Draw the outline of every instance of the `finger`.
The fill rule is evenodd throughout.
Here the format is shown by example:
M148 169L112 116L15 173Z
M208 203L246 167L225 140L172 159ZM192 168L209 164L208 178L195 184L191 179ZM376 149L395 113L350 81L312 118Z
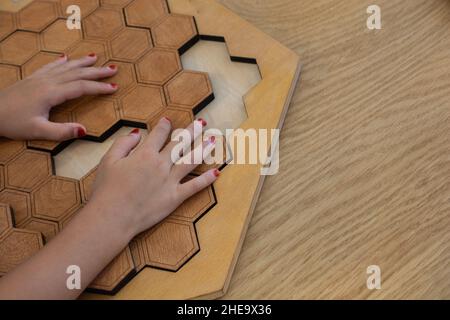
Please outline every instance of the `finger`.
M205 120L199 118L190 125L183 131L181 131L179 136L174 137L170 143L160 152L165 158L170 160L174 163L178 161L184 154L191 149L192 142L196 140L202 133L204 128L207 124Z
M178 191L182 201L186 200L215 182L220 175L220 171L216 169L213 169L206 172L200 176L192 179L185 183L178 185Z
M36 76L45 74L58 67L59 66L64 65L67 61L67 56L64 54L61 55L61 56L54 61L50 63L45 65L33 73L31 76Z
M88 80L78 80L59 85L58 90L54 92L57 96L58 104L60 104L68 100L74 99L86 95L94 95L111 94L117 91L119 87L115 84L112 84L94 81Z
M196 168L203 163L204 159L205 159L211 155L215 147L215 137L213 136L208 139L208 141L204 141L202 146L197 147L196 149L182 157L172 168L172 174L174 178L178 181L180 181L190 173Z
M65 141L73 139L82 137L86 135L86 130L84 126L78 123L57 123L46 121L39 122L36 131L35 139L40 139L54 141Z
M56 68L55 68L51 71L56 74L60 74L73 69L77 68L88 67L94 65L97 61L97 56L94 52L90 54L81 58L72 60L68 60L66 63L61 65Z
M168 138L171 131L172 126L170 120L167 117L161 118L157 125L151 131L147 138L145 142L144 148L148 148L154 151L159 153L165 144Z
M111 77L117 73L117 65L109 65L111 66L98 68L96 67L88 67L73 69L67 71L57 77L60 83L63 83L78 80L96 80Z
M133 149L139 144L141 138L141 134L139 129L133 129L129 135L121 137L115 140L113 144L109 150L105 155L102 161L105 163L113 163L128 156Z

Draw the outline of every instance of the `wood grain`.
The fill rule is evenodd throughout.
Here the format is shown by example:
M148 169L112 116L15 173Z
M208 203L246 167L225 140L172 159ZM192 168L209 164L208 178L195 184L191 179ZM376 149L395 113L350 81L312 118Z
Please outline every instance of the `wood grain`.
M162 17L168 14L168 9L167 4L165 0L135 0L124 9L126 20L128 25L132 26L141 27L152 27Z
M84 34L86 39L108 40L114 35L118 32L125 27L122 14L120 10L111 9L107 8L99 8L90 15L85 19L83 20L84 24Z
M53 23L41 33L40 37L41 41L41 46L43 50L54 52L63 52L67 50L75 45L82 39L82 34L81 30L75 29L68 29L66 24L66 20L60 19Z
M139 28L132 28L128 27L125 28L109 41L110 47L111 57L116 60L127 62L134 62L144 54L148 50L153 47L153 45L150 32L147 30Z
M182 70L179 54L176 50L163 49L159 48L154 48L145 54L136 64L136 69L138 80L141 82L156 85L163 85L175 75Z
M2 238L12 227L13 229L13 224L11 212L9 206L5 204L0 204L0 238Z
M3 89L10 86L16 82L21 79L20 69L19 67L7 65L0 65L0 71L2 75L0 79L0 89Z
M53 22L58 18L58 10L56 4L51 2L43 1L34 1L19 11L16 16L18 28L22 30L36 32L40 32L46 27Z
M39 51L39 39L36 33L21 31L16 31L10 36L4 40L0 44L0 63L11 64L19 66L23 64Z
M450 2L437 0L381 0L376 2L382 9L383 30L371 32L366 29L366 8L374 2L355 0L281 1L222 0L224 4L301 55L304 63L301 83L287 117L281 137L280 174L267 179L253 217L239 261L226 298L235 299L281 298L296 299L340 298L435 299L450 299L450 252L449 179L450 175L449 142L450 47L448 33L450 25ZM373 264L380 265L382 272L382 290L369 291L366 287L366 268Z
M166 48L180 50L180 52L184 52L183 47L189 43L198 36L198 34L193 16L171 14L163 18L162 18L160 22L151 29L154 42L156 46Z

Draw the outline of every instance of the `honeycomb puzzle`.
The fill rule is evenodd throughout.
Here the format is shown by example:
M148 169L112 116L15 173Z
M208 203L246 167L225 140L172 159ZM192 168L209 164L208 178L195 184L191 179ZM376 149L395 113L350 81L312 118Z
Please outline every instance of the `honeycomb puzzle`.
M226 37L225 23L217 20L222 15L254 36L263 46L257 50L264 51L271 45L273 52L280 54L277 64L283 72L281 61L288 60L287 71L277 79L287 78L278 89L281 93L273 103L273 109L265 113L272 122L271 127L280 127L299 74L298 57L256 29L246 24L219 5L209 1L123 0L34 0L17 12L0 11L0 90L27 76L64 53L72 60L94 52L98 55L97 66L117 65L120 69L117 75L106 80L117 83L120 89L112 96L84 97L67 102L52 109L50 120L56 122L77 121L88 129L85 139L101 143L123 126L151 129L161 117L166 116L172 120L175 129L185 127L194 120L195 116L214 99L213 88L207 73L183 69L180 56L201 38L227 41L231 58L240 61L260 62L262 76L273 82L266 67L266 61L275 61L244 49L242 53L233 55L233 42ZM15 141L0 137L0 276L5 274L40 249L64 228L89 199L96 172L95 167L80 181L56 175L52 157L65 149L72 142L30 141ZM117 294L129 283L139 278L139 273L149 269L174 274L174 280L184 268L188 274L190 261L201 253L210 256L208 245L215 243L196 229L197 223L215 209L227 211L223 208L215 208L221 201L230 203L228 190L221 195L215 184L186 201L162 223L136 237L103 271L89 287L89 291L105 294ZM235 212L237 225L226 231L232 244L223 254L226 277L231 276L245 230L263 180L256 174L247 185L248 195L230 212ZM69 30L66 26L66 6L77 4L82 11L81 30ZM220 280L219 289L204 288L191 293L185 292L187 298L223 294L229 280ZM253 102L247 102L249 118L253 118ZM196 6L208 7L209 12L202 16ZM199 174L210 168L204 164L192 174ZM218 27L218 33L207 29L214 24ZM262 100L271 101L262 93L258 93ZM226 172L227 167L225 163L217 167ZM216 273L223 279L222 270ZM216 227L230 227L225 223ZM198 32L205 27L205 33Z

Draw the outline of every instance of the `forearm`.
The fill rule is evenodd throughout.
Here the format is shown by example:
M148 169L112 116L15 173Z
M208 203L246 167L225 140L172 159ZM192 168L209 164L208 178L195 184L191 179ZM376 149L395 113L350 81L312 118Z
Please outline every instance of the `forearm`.
M35 255L0 279L0 299L72 299L78 297L83 291L95 278L123 249L131 239L132 234L123 229L117 222L118 218L114 220L103 218L111 215L101 213L101 206L91 203L79 213L63 231ZM77 265L81 271L81 290L68 290L66 283L69 276L66 272L67 268L72 265Z

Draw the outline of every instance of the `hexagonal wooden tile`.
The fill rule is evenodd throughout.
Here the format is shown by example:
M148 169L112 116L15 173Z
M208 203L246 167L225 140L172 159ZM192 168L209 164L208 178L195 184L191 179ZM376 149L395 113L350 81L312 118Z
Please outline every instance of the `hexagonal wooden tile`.
M76 106L73 112L74 121L81 123L86 127L89 136L102 140L107 132L112 128L117 125L119 118L118 114L116 112L116 101L109 99L95 97Z
M42 50L45 50L55 52L63 52L74 46L78 42L82 40L82 34L81 30L75 29L68 29L66 25L66 20L60 19L53 23L41 33L40 37Z
M149 49L153 47L151 36L149 31L144 29L134 28L127 27L121 31L114 37L110 41L110 49L112 58L116 60L128 62L134 62L140 57Z
M134 0L100 0L100 3L102 7L109 7L119 9L121 9L125 7Z
M5 187L5 181L4 166L2 165L0 165L0 191L2 191Z
M79 184L77 180L53 176L31 193L34 207L33 216L39 218L57 222L61 221L64 217L77 210L81 205L80 191Z
M51 158L48 153L30 150L25 150L20 154L9 162L5 167L6 181L6 185L8 188L26 191L29 192L40 183L52 174L52 167Z
M4 65L0 65L0 75L1 73L0 82L0 90L10 86L16 82L20 80L21 76L20 75L20 68L15 66Z
M54 3L45 1L33 1L28 5L17 13L17 24L19 29L28 31L39 32L41 31L50 24L58 18L57 9L56 5Z
M30 32L20 31L16 31L11 35L0 43L0 52L1 62L9 64L17 65L19 66L23 64L35 54L39 51L39 43L38 34Z
M0 273L5 274L26 260L41 249L43 246L43 242L42 235L37 232L19 229L12 229L0 239Z
M24 141L11 140L9 139L0 137L0 164L4 165L13 158L26 148L26 145Z
M126 247L97 277L88 287L88 290L98 292L109 294L114 294L120 290L126 283L130 278L136 274L135 268L131 252L129 247Z
M110 9L106 8L99 8L84 20L84 34L87 39L93 39L108 40L114 35L121 29L125 27L122 14L119 10Z
M170 80L164 87L168 104L189 108L193 110L194 114L198 112L210 102L214 99L213 89L207 73L200 72L188 71L183 71Z
M47 243L59 233L59 227L58 223L57 223L50 221L37 218L31 218L31 219L26 221L26 222L19 225L17 226L21 228L32 231L40 232L43 236L46 243Z
M130 243L129 245L133 259L135 266L136 273L142 270L145 266L145 259L143 250L142 245L140 241L136 239L133 239Z
M171 14L163 19L159 24L152 29L152 33L155 46L180 50L181 53L185 51L194 43L198 40L198 32L195 23L194 18L190 16L174 14Z
M82 19L86 17L99 7L99 0L60 0L60 11L62 15L61 18L66 18L70 15L67 13L67 9L69 6L76 5L80 7L81 15Z
M7 37L9 35L16 30L16 22L13 13L2 11L0 11L0 41Z
M148 129L154 128L160 120L164 117L168 118L171 121L172 129L173 130L186 128L188 126L194 121L194 117L192 111L182 108L169 106L157 115L151 119L148 123Z
M176 271L195 254L199 251L199 246L195 231L193 224L184 221L168 218L155 227L148 231L141 234L138 238L143 249L146 265L172 271Z
M29 148L52 152L52 154L56 153L68 143L68 142L49 141L43 140L35 140L33 141L27 141L27 145ZM57 123L67 123L72 121L72 116L70 112L66 112L57 110L58 109L54 109L50 111L49 121Z
M6 204L10 206L12 213L14 223L17 225L24 223L31 218L32 214L32 209L31 198L29 194L24 192L6 189L0 192L0 203Z
M29 60L22 66L22 74L23 78L29 77L31 75L36 71L46 65L57 60L60 56L59 54L53 53L44 52L40 52L34 56Z
M116 65L119 71L112 77L103 80L103 82L109 83L113 83L118 84L119 88L115 93L110 96L117 97L121 96L132 86L137 82L133 65L129 63L121 62L110 61L104 66Z
M78 43L72 48L66 51L66 53L70 59L78 59L85 56L89 55L91 53L95 53L97 56L97 61L95 66L100 66L105 64L109 59L109 53L107 47L106 42L102 41L87 40L83 40Z
M13 228L13 224L11 212L9 206L5 204L0 204L0 239L9 230Z
M150 27L154 25L160 18L169 13L168 7L166 1L167 0L135 0L125 8L125 15L128 25L132 26L143 27Z
M151 118L152 118L163 110L166 105L163 91L161 87L141 84L138 84L124 95L121 100L121 118L126 121L146 123Z
M213 188L210 186L183 202L183 204L174 211L171 215L171 217L190 222L194 222L196 221L216 204L216 200L213 192ZM185 181L195 178L191 176Z
M97 166L90 171L84 176L80 182L81 191L82 201L85 202L89 201L92 190L93 184L94 184L97 172L98 166Z
M136 64L137 76L139 82L158 85L163 85L175 75L182 70L182 67L179 55L177 51L168 49L154 48L146 53Z

